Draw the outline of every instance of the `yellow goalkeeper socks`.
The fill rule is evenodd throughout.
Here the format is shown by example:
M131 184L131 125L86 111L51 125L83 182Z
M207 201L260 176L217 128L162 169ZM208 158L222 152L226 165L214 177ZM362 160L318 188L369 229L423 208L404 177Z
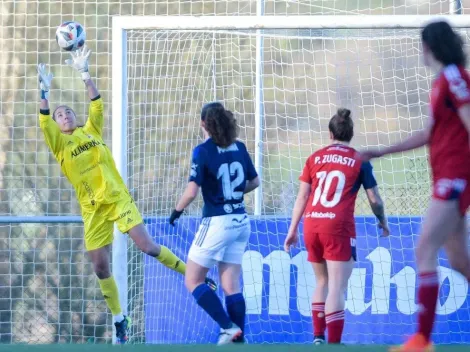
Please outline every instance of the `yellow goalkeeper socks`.
M155 258L159 261L164 265L169 268L183 275L185 274L186 268L186 264L180 259L172 252L166 247L161 245L161 249L160 254Z
M122 315L122 311L119 300L119 296L117 286L113 276L105 279L99 280L99 284L104 298L109 308L113 315L114 316Z

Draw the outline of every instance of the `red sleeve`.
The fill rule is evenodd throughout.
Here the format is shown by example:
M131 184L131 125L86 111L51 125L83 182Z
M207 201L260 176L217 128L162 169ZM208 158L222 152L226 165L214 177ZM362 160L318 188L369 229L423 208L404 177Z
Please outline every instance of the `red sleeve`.
M444 69L444 74L447 82L448 92L447 92L454 107L459 108L464 105L470 103L470 80L468 74L464 70L454 65L450 65Z
M301 176L300 174L299 180L309 184L313 183L312 182L310 171L310 165L311 157L309 157L306 162L303 170Z

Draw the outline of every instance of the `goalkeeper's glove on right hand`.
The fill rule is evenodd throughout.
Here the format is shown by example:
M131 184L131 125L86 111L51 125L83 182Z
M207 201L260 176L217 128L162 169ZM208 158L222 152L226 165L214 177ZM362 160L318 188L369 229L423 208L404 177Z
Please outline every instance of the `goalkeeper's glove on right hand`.
M88 72L88 59L91 54L91 50L87 49L85 44L82 48L70 53L72 57L64 62L80 73L83 80L87 80L90 79L90 75Z
M181 211L177 211L175 208L170 216L169 223L173 226L175 226L175 221L183 214L184 210Z
M41 90L41 99L45 99L48 100L49 96L49 91L51 86L51 82L53 78L53 74L46 71L46 65L42 63L39 63L37 67L38 76L39 82L39 86Z

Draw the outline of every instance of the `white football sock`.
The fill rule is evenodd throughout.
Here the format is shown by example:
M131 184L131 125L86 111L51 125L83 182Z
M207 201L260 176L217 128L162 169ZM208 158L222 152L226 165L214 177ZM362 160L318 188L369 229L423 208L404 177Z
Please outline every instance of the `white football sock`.
M113 316L113 320L116 324L117 321L118 323L123 321L124 319L124 317L122 313L121 313L117 315L115 315Z

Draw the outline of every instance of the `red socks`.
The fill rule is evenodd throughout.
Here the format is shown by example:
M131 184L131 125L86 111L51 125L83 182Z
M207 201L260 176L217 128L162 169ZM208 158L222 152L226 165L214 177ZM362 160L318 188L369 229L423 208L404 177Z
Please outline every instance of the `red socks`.
M325 313L325 304L324 302L322 303L312 303L312 318L314 337L317 338L323 338L324 340L326 326Z
M439 291L439 281L437 272L428 272L419 274L420 281L419 285L418 298L419 307L418 316L418 333L422 334L428 342L432 332L435 316L437 302ZM325 316L324 311L324 303L312 303L312 312L314 331L314 336L324 336L325 328L325 323L328 330L328 344L340 343L344 326L344 321L345 315L344 310L331 313Z
M344 321L345 315L344 310L335 312L326 315L326 322L328 330L328 344L336 344L340 343L344 326Z
M432 331L434 322L439 289L439 281L437 272L429 272L425 273L420 273L419 276L420 280L418 294L418 301L419 305L418 316L418 333L420 333L429 341Z

